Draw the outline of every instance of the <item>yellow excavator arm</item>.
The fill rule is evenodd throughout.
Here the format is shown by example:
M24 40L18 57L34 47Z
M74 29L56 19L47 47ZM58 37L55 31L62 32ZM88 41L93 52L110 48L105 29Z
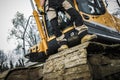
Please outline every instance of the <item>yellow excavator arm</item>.
M41 21L40 21L38 12L36 11L32 0L31 0L32 10L33 8L33 13L37 26L40 36L40 38L41 40L39 45L35 47L33 47L33 50L31 47L32 52L37 52L35 51L44 52L46 53L48 48L47 43L47 42L44 30L44 26L43 26ZM39 7L39 10L43 11L43 9L40 5L40 0L35 0L35 2L37 6L38 9Z
M43 6L41 6L40 1L41 0L34 0L38 9L42 12L44 12Z

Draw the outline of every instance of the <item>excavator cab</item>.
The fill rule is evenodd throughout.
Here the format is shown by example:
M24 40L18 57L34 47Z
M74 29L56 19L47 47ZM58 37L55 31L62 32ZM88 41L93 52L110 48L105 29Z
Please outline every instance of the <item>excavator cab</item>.
M79 11L82 16L84 20L85 25L88 26L89 29L88 30L89 33L92 34L96 34L99 39L99 41L109 43L120 43L120 19L117 18L109 13L106 8L104 4L106 3L102 1L104 0L73 0L75 5L75 8Z
M58 11L58 18L59 26L61 30L62 34L64 34L66 39L67 39L67 45L70 47L74 46L81 43L81 39L86 33L91 34L96 34L97 36L96 42L97 41L99 41L103 43L107 43L112 42L112 44L115 43L120 43L120 33L119 35L120 27L120 22L118 18L114 17L110 14L108 12L102 0L68 0L73 6L79 12L82 17L84 21L84 24L88 27L88 31L81 34L78 34L78 32L73 25L73 23L70 23L70 17L66 12L61 9L62 10ZM35 4L34 4L32 0L30 0L33 8L33 14L35 18L38 29L38 30L40 34L41 41L36 45L32 47L29 49L29 53L25 56L31 61L34 62L38 61L39 62L45 61L49 56L50 55L58 52L58 48L60 47L59 43L56 39L56 36L54 35L52 26L49 20L48 19L46 12L46 5L43 7L41 7L40 2L40 0L34 0ZM39 19L39 15L42 15L42 19L40 21ZM36 3L37 11L34 6Z

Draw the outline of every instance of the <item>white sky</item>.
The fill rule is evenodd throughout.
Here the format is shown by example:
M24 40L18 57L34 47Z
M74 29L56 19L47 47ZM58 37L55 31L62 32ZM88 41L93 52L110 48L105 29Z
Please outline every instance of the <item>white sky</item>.
M8 28L9 29L13 27L12 22L12 18L13 20L14 16L16 13L18 11L24 14L25 17L28 18L30 14L31 16L32 12L32 9L30 4L30 0L1 0L0 3L0 49L9 50L13 48L15 46L11 44L7 44L7 40L6 40L8 32ZM14 42L13 40L12 42Z

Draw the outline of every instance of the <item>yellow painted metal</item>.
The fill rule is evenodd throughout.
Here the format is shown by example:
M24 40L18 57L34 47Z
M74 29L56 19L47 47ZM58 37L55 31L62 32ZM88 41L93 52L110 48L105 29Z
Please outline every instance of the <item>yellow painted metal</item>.
M38 9L39 10L43 12L44 12L44 7L40 5L40 0L34 0ZM42 16L42 20L44 25L44 29L46 34L44 35L48 38L47 39L49 38L48 33L46 27L46 23L44 19L45 19L43 14Z
M107 10L106 8L106 12L104 14L98 15L93 15L87 14L81 11L79 11L78 6L76 0L72 0L74 1L74 3L76 10L78 10L80 13L84 21L89 21L98 23L109 27L113 29L114 31L114 29L120 32L120 19L117 18L110 14ZM83 18L85 17L83 15L89 16L89 19L88 20Z
M37 27L40 34L40 37L41 41L39 45L40 51L41 52L45 52L45 54L48 48L47 41L44 30L42 26L42 24L39 19L39 16L36 10L34 10L33 13L34 17L36 21Z
M76 1L77 0L73 0L74 5L77 11L79 11Z
M75 28L72 26L70 27L69 27L62 31L62 33L65 33Z
M44 11L43 7L40 5L40 0L34 0L37 6L37 7L40 11Z

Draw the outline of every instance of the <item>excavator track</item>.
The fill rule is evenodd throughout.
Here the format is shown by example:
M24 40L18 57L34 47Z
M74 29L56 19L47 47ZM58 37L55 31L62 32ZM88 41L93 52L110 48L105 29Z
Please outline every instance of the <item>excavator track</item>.
M91 80L92 78L91 74L91 70L87 59L87 53L85 49L87 47L88 43L86 43L81 45L68 49L67 49L54 55L50 56L48 60L46 62L44 66L44 71L43 69L44 75L44 80Z
M100 80L120 80L120 71L119 73L115 73L105 77L101 79L97 79Z
M52 55L47 59L45 63L41 64L37 64L24 68L17 68L3 73L2 76L0 73L0 80L120 80L120 53L120 44L117 44L109 45L96 42L86 42L84 43L71 48L65 50Z
M120 77L120 44L108 45L96 42L87 42L85 43L72 48L66 50L58 53L54 55L50 56L44 65L43 76L44 80L118 80L120 79L119 75Z

